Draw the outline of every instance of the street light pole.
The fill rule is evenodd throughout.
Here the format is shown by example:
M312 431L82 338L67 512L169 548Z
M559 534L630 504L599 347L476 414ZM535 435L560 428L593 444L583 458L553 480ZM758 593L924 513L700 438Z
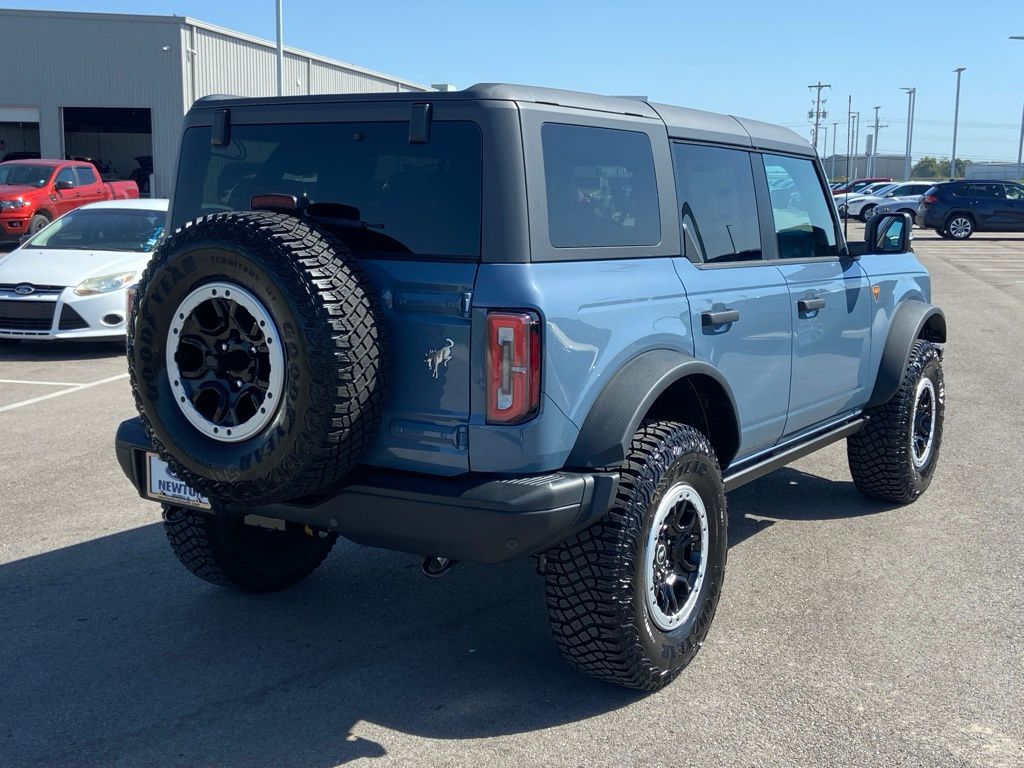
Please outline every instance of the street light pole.
M1017 169L1017 180L1024 180L1024 173L1022 173L1022 153L1024 153L1024 110L1022 110L1021 129L1018 148ZM1011 36L1010 39L1015 40L1024 40L1024 36Z
M283 4L283 0L277 0L276 5L277 48L277 60L276 64L277 84L277 96L283 96Z
M959 67L954 70L957 76L954 119L953 130L953 140L950 177L952 181L956 179L956 150L960 93L961 76L966 67Z
M837 131L839 123L837 122L833 122L833 130L832 134L833 138L832 149L831 180L835 182L836 164L836 147Z
M912 171L912 159L911 155L914 112L914 108L916 97L916 88L905 87L901 89L908 95L908 110L906 144L904 170L904 180L910 180Z

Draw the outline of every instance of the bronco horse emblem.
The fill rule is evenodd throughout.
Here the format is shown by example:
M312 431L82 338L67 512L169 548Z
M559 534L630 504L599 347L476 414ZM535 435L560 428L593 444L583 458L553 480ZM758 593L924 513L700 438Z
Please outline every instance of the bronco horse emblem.
M446 344L436 349L432 349L425 355L425 361L428 368L432 373L433 378L437 379L441 367L447 368L448 363L452 358L452 352L454 345L454 341L449 338L445 339Z

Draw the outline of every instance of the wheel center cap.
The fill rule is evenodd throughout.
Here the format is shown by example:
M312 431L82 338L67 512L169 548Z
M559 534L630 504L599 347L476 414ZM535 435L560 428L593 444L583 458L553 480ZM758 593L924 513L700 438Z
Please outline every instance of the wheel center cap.
M656 561L659 565L665 563L667 558L667 548L663 543L658 545L656 550L655 557Z

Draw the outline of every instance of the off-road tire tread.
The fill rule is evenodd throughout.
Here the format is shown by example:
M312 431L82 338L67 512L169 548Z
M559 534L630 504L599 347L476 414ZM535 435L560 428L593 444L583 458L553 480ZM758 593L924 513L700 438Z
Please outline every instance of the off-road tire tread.
M318 438L307 446L304 455L292 455L293 470L259 482L230 482L201 477L182 465L155 435L141 396L132 347L136 342L130 332L128 343L129 374L142 422L156 450L184 482L206 495L230 503L241 504L295 498L329 490L359 463L376 434L382 414L388 350L376 301L352 252L332 235L293 216L266 211L240 211L203 216L177 229L157 248L140 281L137 296L142 297L172 253L198 239L209 240L211 231L205 225L215 225L224 237L239 245L263 245L273 243L275 258L261 262L277 283L301 286L307 294L299 306L302 341L310 357L313 385L317 392L309 410L300 418L320 426ZM128 328L135 329L140 302L134 302Z
M938 348L930 342L918 339L914 344L898 390L889 401L866 411L868 420L864 427L847 439L847 455L852 478L858 490L868 497L903 504L915 501L922 493L914 482L914 472L909 453L912 449L909 433L917 384L924 368L933 360L941 360ZM934 468L941 444L942 424L941 418L936 430L930 467ZM938 369L939 389L944 388L941 365Z
M647 509L665 468L657 459L658 452L677 446L685 453L698 452L710 457L719 472L717 459L707 438L693 427L674 422L658 421L644 423L634 436L626 459L620 467L620 477L617 495L607 515L546 554L544 570L549 618L556 643L563 657L574 667L588 675L629 688L654 691L671 682L683 669L666 672L648 658L633 626L634 610L630 580Z
M337 539L336 533L322 538L310 538L309 546L303 557L296 558L289 569L273 574L259 571L240 559L235 548L238 543L231 540L231 526L214 515L175 507L164 507L164 530L172 550L180 562L194 575L214 585L237 588L245 592L263 593L285 589L301 581L314 572L331 551Z

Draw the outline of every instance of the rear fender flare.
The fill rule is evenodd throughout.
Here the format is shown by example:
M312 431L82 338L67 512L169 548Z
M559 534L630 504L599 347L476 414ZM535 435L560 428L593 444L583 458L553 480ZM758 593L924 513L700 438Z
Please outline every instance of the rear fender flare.
M626 457L633 437L645 416L660 396L673 385L689 376L702 375L713 379L727 395L734 419L730 429L735 433L728 436L730 445L739 446L739 431L735 417L737 413L735 401L731 388L722 373L709 364L677 351L659 349L643 353L633 358L615 373L601 391L587 414L566 464L572 467L608 467L620 464ZM731 460L732 456L720 456L723 467Z

